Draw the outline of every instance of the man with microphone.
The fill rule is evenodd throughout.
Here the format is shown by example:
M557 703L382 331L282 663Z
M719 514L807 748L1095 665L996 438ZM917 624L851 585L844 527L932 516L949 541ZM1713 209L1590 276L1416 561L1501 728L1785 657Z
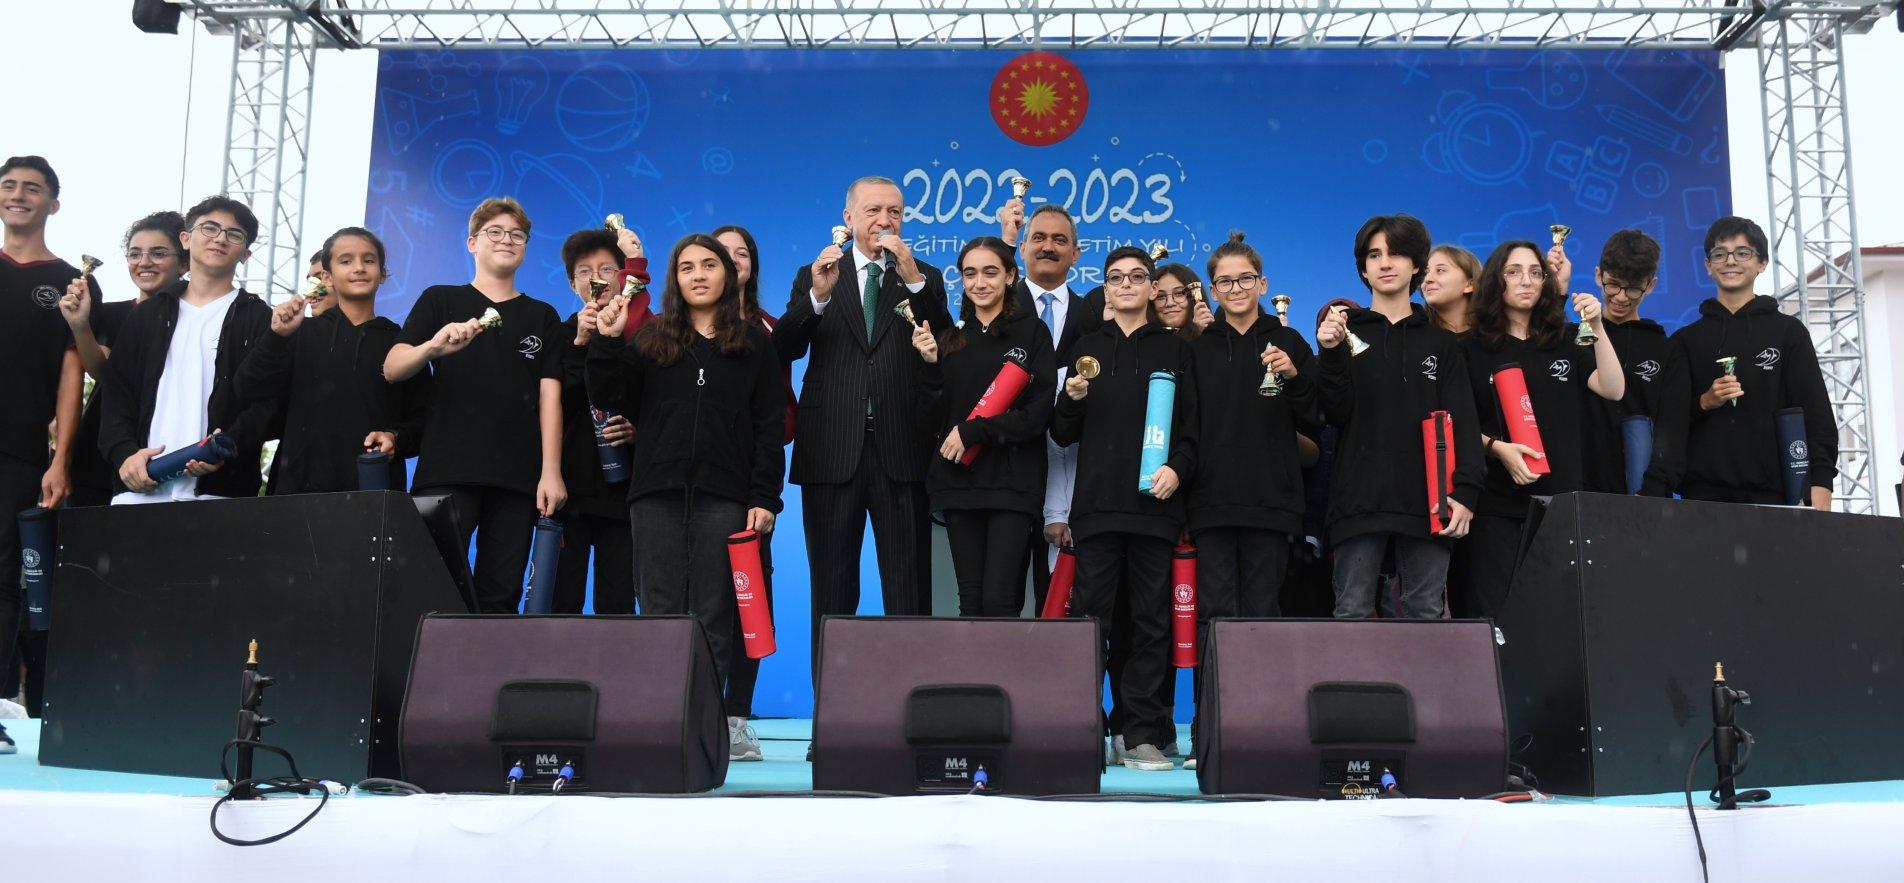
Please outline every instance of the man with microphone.
M936 330L951 326L941 270L915 258L899 235L905 202L898 186L889 178L870 176L853 181L846 193L842 222L849 238L822 250L811 265L798 269L787 308L774 333L775 348L786 362L808 356L791 461L791 480L802 487L803 524L811 572L813 645L816 661L823 616L854 614L860 599L860 557L867 518L872 520L885 614L924 615L931 613L931 523L924 481L933 446L923 424L915 418L914 394L922 361L911 345L912 330L894 309L907 300L914 316Z

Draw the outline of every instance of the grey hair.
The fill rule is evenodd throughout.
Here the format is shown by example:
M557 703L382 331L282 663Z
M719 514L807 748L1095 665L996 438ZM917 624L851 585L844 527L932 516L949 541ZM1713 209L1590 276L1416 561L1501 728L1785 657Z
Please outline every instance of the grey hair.
M855 194L862 185L884 185L898 187L897 183L888 177L876 175L869 175L858 178L851 183L846 193L846 207L850 209L854 204Z
M1038 207L1026 220L1026 227L1039 216L1047 214L1056 214L1062 217L1071 229L1073 238L1077 238L1077 227L1075 218L1060 204L1048 202Z

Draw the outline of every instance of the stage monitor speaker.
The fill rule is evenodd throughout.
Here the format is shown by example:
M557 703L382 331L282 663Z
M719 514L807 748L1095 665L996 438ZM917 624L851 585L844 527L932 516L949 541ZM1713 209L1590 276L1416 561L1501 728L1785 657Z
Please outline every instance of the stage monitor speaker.
M1481 797L1502 790L1506 779L1506 737L1500 675L1491 625L1484 621L1401 620L1221 619L1211 622L1200 700L1197 782L1204 793L1258 793L1331 798L1371 798L1381 795L1385 771L1395 777L1397 790L1410 797Z
M813 782L815 789L864 791L890 794L970 792L982 768L988 791L1027 795L1098 793L1103 761L1098 663L1100 640L1095 620L969 619L910 617L830 617L823 623L820 670L813 730Z
M1579 493L1555 496L1537 519L1499 621L1506 642L1501 649L1514 758L1536 774L1545 791L1592 796L1676 792L1684 787L1687 764L1713 729L1709 687L1718 661L1732 686L1752 694L1753 704L1738 711L1738 723L1756 736L1746 779L1753 786L1904 778L1904 755L1897 751L1904 720L1904 595L1904 543L1897 519L1788 508ZM1708 762L1694 782L1697 789L1709 787L1712 769Z
M303 774L345 781L397 774L397 725L417 622L430 611L465 612L428 528L407 495L393 492L354 492L72 509L60 512L58 567L53 599L40 760L47 765L206 778L218 776L220 750L235 734L239 679L250 640L259 641L260 672L278 681L265 695L262 713L278 722L263 731L263 740L289 750ZM260 775L288 773L261 760Z
M564 765L574 773L562 790L607 793L688 793L719 787L726 778L729 749L722 695L709 646L699 623L687 617L580 616L428 616L419 626L400 738L405 779L428 790L452 792L506 792L512 766L524 767L518 791L549 791Z

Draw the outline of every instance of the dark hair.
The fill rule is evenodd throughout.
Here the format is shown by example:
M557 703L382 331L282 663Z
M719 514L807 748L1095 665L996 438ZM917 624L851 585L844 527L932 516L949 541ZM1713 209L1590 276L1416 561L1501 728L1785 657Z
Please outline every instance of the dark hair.
M1228 239L1212 250L1206 265L1206 275L1215 278L1217 264L1223 257L1238 256L1246 258L1259 275L1263 269L1263 261L1259 252L1244 241L1246 234L1242 231L1234 230L1229 233Z
M1509 256L1516 250L1527 249L1533 253L1543 274L1542 285L1529 317L1528 341L1536 347L1544 349L1557 343L1569 327L1557 279L1549 266L1544 252L1536 243L1526 240L1512 240L1498 245L1485 263L1470 304L1473 326L1470 333L1476 335L1489 350L1498 350L1508 337L1506 312L1504 269Z
M709 234L692 233L679 240L672 248L667 265L660 312L641 327L634 340L638 352L664 366L674 365L699 336L688 315L688 310L679 286L677 266L686 247L702 246L715 255L724 270L724 284L721 297L716 306L714 343L721 354L731 356L748 351L748 323L740 316L740 298L737 268L723 246Z
M1148 274L1154 277L1157 271L1155 262L1147 250L1134 245L1119 246L1106 254L1103 264L1104 269L1108 271L1109 267L1117 261L1127 258L1136 258L1141 261Z
M387 258L384 244L376 234L366 228L354 226L339 229L326 238L318 254L322 261L322 266L326 272L330 272L335 243L342 237L352 236L364 239L371 243L376 251L379 264L387 270Z
M185 213L186 227L194 227L201 218L215 211L224 211L232 215L246 234L246 248L257 241L259 221L251 209L242 202L223 194L206 197Z
M169 245L180 246L180 237L185 228L185 219L176 211L159 211L147 215L134 222L126 231L122 240L122 248L129 248L131 239L139 233L149 231L157 232L166 237ZM181 246L180 253L182 263L189 259Z
M739 225L728 224L718 227L709 234L717 240L720 235L730 232L735 233L741 237L752 262L752 271L748 280L741 286L742 302L748 316L756 316L762 313L758 296L760 273L760 253L753 235L745 228Z
M53 199L58 199L61 187L58 176L44 157L38 155L10 156L0 167L0 177L16 169L23 168L39 172L44 178Z
M1194 283L1201 283L1194 270L1182 263L1171 263L1158 266L1155 277L1159 280L1167 276L1174 278L1183 283L1188 290ZM1184 326L1169 329L1186 340L1193 340L1200 335L1201 329L1194 323L1195 309L1198 299L1193 292L1185 291L1190 297L1187 304ZM1161 314L1155 310L1155 296L1151 301L1156 320L1161 321Z
M1015 283L1019 274L1012 247L996 236L980 236L969 241L960 249L955 266L961 273L967 256L977 250L988 250L997 258L1007 274L1007 279L1000 303L1000 313L995 323L1015 315L1019 307ZM962 327L956 323L950 327L940 330L937 336L942 357L961 350L966 342ZM977 321L976 308L969 297L961 296L959 322ZM998 325L998 332L1003 333L1006 326Z
M591 227L571 233L563 242L560 253L565 269L565 276L572 279L577 265L582 258L595 252L605 250L615 257L618 265L626 260L619 246L617 236L614 232L604 227Z
M1410 258L1414 264L1415 270L1410 283L1410 292L1418 290L1426 274L1428 258L1432 247L1432 240L1426 227L1421 221L1404 212L1391 215L1380 215L1372 217L1362 225L1355 238L1354 255L1357 275L1372 292L1372 288L1365 276L1365 258L1370 242L1377 232L1384 234L1389 252Z
M1061 216L1070 228L1073 240L1077 235L1076 221L1062 205L1055 203L1046 203L1041 205L1026 218L1025 227L1027 233L1032 222L1041 215L1054 214Z
M1769 245L1766 234L1758 224L1749 219L1737 216L1726 216L1718 219L1709 227L1705 235L1702 254L1710 252L1719 240L1743 235L1751 246L1758 251L1761 259L1769 256Z
M1639 229L1625 229L1615 232L1605 243L1599 259L1600 270L1625 282L1643 284L1656 276L1660 258L1660 248L1657 242Z

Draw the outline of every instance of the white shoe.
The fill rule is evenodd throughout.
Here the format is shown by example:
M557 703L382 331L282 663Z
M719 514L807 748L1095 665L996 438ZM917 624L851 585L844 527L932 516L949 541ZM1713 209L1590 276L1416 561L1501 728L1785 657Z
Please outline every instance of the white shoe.
M1141 744L1126 752L1122 763L1128 768L1141 771L1170 771L1175 769L1174 763L1155 746L1148 744Z
M1197 767L1197 760L1194 756L1184 759L1182 767L1185 770L1194 771Z
M754 729L742 717L729 717L728 722L730 749L730 762L757 762L763 760L760 743Z

